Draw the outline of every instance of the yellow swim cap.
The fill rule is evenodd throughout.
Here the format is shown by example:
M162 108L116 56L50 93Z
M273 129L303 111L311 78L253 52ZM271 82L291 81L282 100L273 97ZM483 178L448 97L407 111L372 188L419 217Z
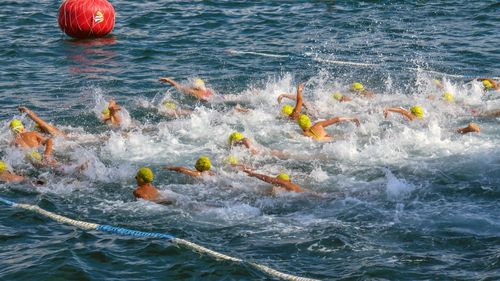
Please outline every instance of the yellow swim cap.
M310 118L308 116L304 114L301 114L298 120L299 127L300 126L304 131L309 129L311 126L312 125L311 122Z
M352 92L353 91L357 91L361 92L365 90L363 84L362 84L358 82L354 82L351 87Z
M24 131L24 127L23 123L20 121L21 120L15 119L10 122L10 127L11 131L15 133L20 133L23 129Z
M226 163L231 165L235 165L238 164L238 159L237 157L233 155L229 155L225 160Z
M238 132L233 132L229 137L228 141L230 146L231 146L236 142L243 139L244 138L243 134L242 134Z
M482 85L483 83L484 90L489 90L493 88L494 87L492 83L488 80L482 80Z
M284 173L281 173L277 175L276 178L287 181L290 181L290 178L288 174Z
M146 167L143 167L138 170L138 171L135 178L138 180L142 181L144 183L151 183L154 179L154 175L151 169Z
M109 115L110 113L110 112L109 108L104 108L106 109L103 109L101 113L104 115Z
M282 107L281 112L285 115L290 116L293 112L294 108L290 105L287 104Z
M454 96L453 94L449 92L445 92L444 94L443 92L442 98L446 101L452 103L450 102L454 102Z
M210 159L206 156L202 156L196 161L195 168L196 170L200 172L202 172L207 171L211 169L211 163Z
M440 80L436 79L433 80L436 86L441 87L442 87L442 84Z
M2 172L8 169L8 166L6 162L2 161L0 161L0 172Z
M163 106L167 109L171 110L175 110L177 107L177 105L173 102L169 100L165 100L163 103Z
M196 78L193 82L193 88L201 90L205 90L206 88L205 89L205 84L203 80L199 78Z
M25 159L29 162L33 164L34 163L40 163L42 160L42 156L38 151L34 150L25 155Z
M332 94L332 96L335 100L340 101L343 97L343 95L339 92L334 92L336 93Z
M416 116L418 117L416 118L422 119L424 116L424 111L422 107L420 106L414 106L410 108L411 113Z

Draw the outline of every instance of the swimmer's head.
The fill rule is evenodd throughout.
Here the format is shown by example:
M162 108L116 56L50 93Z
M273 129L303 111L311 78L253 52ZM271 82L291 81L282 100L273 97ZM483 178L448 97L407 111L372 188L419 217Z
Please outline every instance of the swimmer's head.
M202 172L207 171L211 169L211 163L210 159L206 156L202 156L196 161L195 168L196 170L200 172Z
M22 133L20 132L24 131L24 126L23 124L20 120L16 119L15 119L10 122L10 127L11 131L15 134Z
M336 92L332 94L332 96L335 100L340 101L343 97L343 96L340 92Z
M42 161L42 156L38 151L34 150L30 152L25 154L25 159L29 162L33 164L41 163Z
M444 92L442 96L443 100L444 100L451 103L454 102L454 96L453 94L449 92L445 92L445 94Z
M103 114L101 115L109 115L110 113L110 112L109 108L104 108L106 109L103 109L101 113Z
M288 174L284 173L281 173L277 175L276 178L287 181L290 181L290 178Z
M424 116L424 111L422 107L420 106L414 106L410 108L411 113L417 117L417 118L422 119Z
M162 101L164 102L162 103L165 108L169 110L175 110L177 107L177 105L173 102L170 100L164 100L166 101Z
M8 170L8 166L6 162L2 161L0 161L0 172L4 172L4 171Z
M362 84L359 82L355 82L351 85L351 89L352 91L363 92L365 90L363 84Z
M435 85L439 88L442 88L443 87L441 81L437 79L434 79L433 81Z
M237 165L238 163L238 159L237 157L233 155L228 155L230 156L226 157L224 162L231 165Z
M243 134L242 134L238 132L234 132L229 136L228 141L230 146L234 145L234 143L239 141L243 139L244 138Z
M281 111L284 115L289 116L293 113L294 108L291 105L287 104L282 107Z
M311 126L312 125L311 122L310 118L307 115L303 114L299 116L298 122L299 126L305 131L309 129Z
M192 87L199 90L204 90L206 89L205 84L203 80L199 78L196 78L193 82Z
M138 184L142 184L151 183L154 179L154 175L151 169L146 167L143 167L139 169L135 177L135 180L136 178Z
M482 82L484 89L485 90L487 91L493 88L495 86L488 80L483 80Z

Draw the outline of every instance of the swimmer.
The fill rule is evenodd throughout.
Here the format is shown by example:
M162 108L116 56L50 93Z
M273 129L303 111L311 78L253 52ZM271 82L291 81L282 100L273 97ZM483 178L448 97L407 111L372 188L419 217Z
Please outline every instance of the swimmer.
M469 123L466 127L458 129L457 132L461 134L464 134L474 132L478 133L480 132L480 128L477 124L473 123Z
M52 159L47 160L42 158L42 157L38 151L35 150L25 154L25 160L31 164L34 167L38 169L45 168L45 167L53 169L57 173L64 175L80 174L88 168L88 160L82 164L64 164Z
M174 117L182 116L186 116L192 114L193 110L183 109L179 108L179 106L174 102L170 100L166 100L162 102L162 105L163 107L161 111L169 116L176 116Z
M22 148L36 148L43 145L45 146L44 154L44 158L46 161L50 161L53 148L53 142L51 138L45 138L37 132L31 131L25 131L24 124L19 120L15 119L11 121L10 126L11 132L14 134L15 138L12 144Z
M298 118L298 123L302 130L304 135L312 138L319 141L330 141L334 139L327 134L324 128L331 125L336 123L349 121L354 123L357 127L361 126L358 118L344 117L336 117L323 121L317 122L312 125L311 121L308 116L303 114Z
M359 96L359 95L365 97L369 98L373 98L374 97L374 93L371 91L364 88L363 84L362 84L359 82L354 82L351 86L351 92Z
M273 185L273 194L276 190L276 188L280 188L284 189L288 191L299 192L305 192L306 190L295 184L291 182L291 181L288 175L284 173L282 173L275 177L268 176L263 174L256 173L248 169L243 169L243 172L252 177L254 177L263 181L269 183Z
M444 92L441 96L441 100L451 104L455 102L455 98L453 94L450 92ZM435 100L435 96L431 95L430 95L426 97L430 100Z
M297 91L296 96L291 95L287 94L282 94L278 96L278 103L281 103L282 99L285 97L296 101L295 107L293 109L290 105L286 105L282 107L282 113L283 113L289 117L289 119L293 120L297 120L299 118L303 104L306 109L308 108L305 104L302 97L302 93L305 83L302 83L297 86Z
M499 90L500 88L500 82L493 80L495 79L487 78L476 78L476 80L482 81L483 87L485 91L494 90Z
M41 132L49 134L53 136L64 136L64 133L59 130L53 126L49 124L42 119L32 111L26 107L22 106L17 109L22 113L25 113L28 117L34 121Z
M189 169L184 167L174 166L168 166L163 169L179 172L193 177L200 177L204 175L214 176L215 174L214 172L210 170L212 166L211 167L211 162L209 158L206 156L201 156L196 162L195 166L195 170Z
M119 112L121 108L114 100L110 100L108 104L108 107L103 110L101 120L106 123L116 127L121 125L122 119L121 114L120 116Z
M347 102L352 101L352 98L349 97L344 95L339 92L336 92L332 94L333 99L339 102Z
M200 78L196 78L190 86L183 85L170 78L166 77L162 77L159 79L161 82L165 82L176 88L176 89L185 94L190 95L201 101L207 101L211 99L214 95L211 89L206 88L204 81Z
M230 147L234 147L239 146L248 149L252 155L263 154L269 154L273 156L277 157L281 159L287 159L288 155L285 153L277 150L269 149L263 149L259 150L254 146L249 138L243 136L243 134L239 132L234 132L229 136L228 141Z
M171 203L170 201L162 197L159 192L156 188L152 183L154 179L154 175L151 169L145 167L141 167L138 171L135 177L137 183L137 187L133 192L134 197L158 203Z
M18 183L23 181L24 179L24 177L19 175L17 175L11 171L10 171L9 167L7 163L3 161L0 161L0 182L13 183Z
M417 105L410 108L410 110L407 110L403 108L388 108L384 109L383 114L384 112L384 118L387 118L389 112L393 112L401 114L403 116L410 121L412 121L418 118L419 119L423 119L424 115L424 111L422 107Z

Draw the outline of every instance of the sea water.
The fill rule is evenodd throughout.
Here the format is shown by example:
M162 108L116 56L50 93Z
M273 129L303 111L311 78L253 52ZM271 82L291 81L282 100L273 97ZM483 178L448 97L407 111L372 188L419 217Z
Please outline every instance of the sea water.
M330 280L500 280L500 163L498 118L474 116L469 109L484 111L500 109L499 92L484 93L481 84L470 77L499 77L500 7L497 1L153 1L144 2L112 1L116 11L116 26L110 37L94 40L73 40L62 34L57 25L58 1L39 1L3 1L0 5L0 154L17 172L48 183L35 187L31 184L0 184L0 196L21 203L33 204L70 218L140 230L168 233L232 256L259 263L295 275ZM244 265L221 261L174 245L165 240L139 239L77 229L33 214L0 204L0 280L268 280L273 277ZM70 135L67 139L55 139L55 157L69 166L85 164L87 168L80 173L66 175L45 169L37 170L24 161L23 153L9 145L13 138L7 125L14 118L21 118L29 130L34 124L16 110L23 104ZM302 136L299 126L281 117L277 98L282 93L294 93L300 82L305 82L304 99L314 107L313 122L337 116L359 117L360 128L346 122L326 128L335 140L324 144ZM228 168L224 160L229 154L264 174L288 173L294 183L320 195L287 193L269 194L270 185ZM154 183L164 196L174 199L176 204L167 206L133 199L134 175L141 166L150 166L156 174ZM200 103L157 81L165 75L185 83L201 76L220 98L211 103ZM167 165L192 167L200 155L210 156L217 176L194 179L161 169ZM284 159L266 155L252 155L241 149L228 150L227 138L234 131L240 131L262 150L276 149L289 155ZM100 112L111 98L124 107L126 124L120 130L113 130L99 120ZM355 98L350 103L340 103L331 98L334 91L348 95L351 83L358 81L375 93L374 99ZM408 107L419 104L425 109L425 119L410 123L394 113L383 117L384 107ZM180 106L194 111L190 116L176 118L164 115L162 100L173 100ZM481 126L480 134L458 135L455 130L473 121ZM454 94L456 103L447 103L440 98L445 90ZM232 108L237 104L252 110L241 114ZM433 81L437 78L445 87L438 90Z

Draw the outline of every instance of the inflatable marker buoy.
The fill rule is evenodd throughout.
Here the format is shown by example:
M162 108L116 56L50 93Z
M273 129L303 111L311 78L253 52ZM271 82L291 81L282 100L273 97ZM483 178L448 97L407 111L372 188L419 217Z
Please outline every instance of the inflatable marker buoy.
M106 0L64 0L59 9L58 20L59 25L62 31L68 35L75 38L93 38L105 36L113 30L115 21L115 12L113 6Z

